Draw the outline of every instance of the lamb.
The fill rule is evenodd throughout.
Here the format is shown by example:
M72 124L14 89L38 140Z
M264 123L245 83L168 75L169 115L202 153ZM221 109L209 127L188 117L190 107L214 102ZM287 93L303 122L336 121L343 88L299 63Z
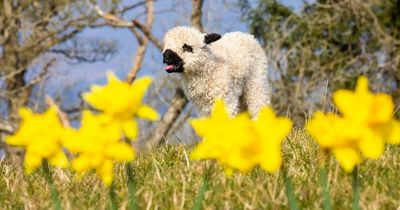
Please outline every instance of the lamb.
M215 99L223 99L227 106L228 113L233 116L242 111L249 111L252 117L256 117L261 107L270 105L270 86L267 77L267 59L264 51L253 35L241 32L235 32L227 33L222 36L215 33L203 34L194 27L181 26L177 26L168 31L164 38L163 63L166 64L165 70L169 73L181 73L183 80L185 92L189 100L193 102L199 109L203 115L210 115Z

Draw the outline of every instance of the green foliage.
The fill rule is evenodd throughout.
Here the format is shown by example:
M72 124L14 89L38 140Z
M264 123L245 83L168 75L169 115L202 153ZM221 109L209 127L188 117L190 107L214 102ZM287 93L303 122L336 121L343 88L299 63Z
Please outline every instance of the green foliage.
M212 161L189 161L188 156L191 149L180 146L166 146L141 155L132 163L136 189L136 194L138 209L188 209L192 208L203 178L204 172ZM225 177L222 167L216 166L202 203L203 209L288 209L289 205L285 193L285 184L282 174L268 174L258 167L247 175L235 174L231 177ZM301 209L323 209L323 197L319 182L318 148L314 141L301 130L292 132L284 143L282 150L284 154L285 167L292 182L295 196ZM395 187L400 185L400 147L391 146L386 149L385 155L376 161L364 161L359 167L360 199L360 208L365 209L396 209L400 204L400 191ZM42 170L38 171L31 175L24 175L20 160L5 159L0 162L0 209L50 209L52 205L51 200L51 192ZM79 178L67 170L52 170L54 179L60 198L63 209L106 209L109 205L109 198L108 191L95 174L89 173ZM351 174L345 173L338 165L332 157L328 157L326 165L329 191L332 203L332 209L352 209L352 183ZM116 172L115 186L116 199L120 209L127 209L129 205L129 199L125 166L120 165Z
M239 5L242 9L243 18L249 24L250 30L262 43L269 57L272 82L274 88L273 99L274 108L283 113L289 113L298 125L303 123L305 118L316 109L332 110L332 104L329 100L329 94L338 88L353 88L357 77L361 75L366 75L372 83L372 90L389 93L395 98L395 104L400 105L400 0L370 0L353 2L349 0L320 0L315 3L305 4L303 9L296 12L276 0L259 0L254 6L246 0L239 0Z

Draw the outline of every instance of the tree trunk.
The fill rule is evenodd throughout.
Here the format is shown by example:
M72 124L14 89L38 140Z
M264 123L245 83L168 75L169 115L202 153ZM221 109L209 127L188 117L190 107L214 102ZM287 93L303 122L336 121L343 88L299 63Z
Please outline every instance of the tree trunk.
M150 138L146 140L145 145L146 143L146 148L151 148L152 146L156 146L160 144L161 142L169 132L172 126L188 103L188 101L184 94L183 90L179 88L176 91L175 95L170 106L159 122L157 127L156 128L153 132L153 134Z

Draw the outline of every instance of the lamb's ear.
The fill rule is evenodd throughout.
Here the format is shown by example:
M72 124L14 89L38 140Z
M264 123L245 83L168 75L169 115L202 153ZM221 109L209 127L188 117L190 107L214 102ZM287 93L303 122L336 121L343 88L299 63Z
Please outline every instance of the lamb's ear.
M204 38L204 42L205 44L209 44L218 40L221 38L221 35L216 33L209 33L211 34L206 34Z

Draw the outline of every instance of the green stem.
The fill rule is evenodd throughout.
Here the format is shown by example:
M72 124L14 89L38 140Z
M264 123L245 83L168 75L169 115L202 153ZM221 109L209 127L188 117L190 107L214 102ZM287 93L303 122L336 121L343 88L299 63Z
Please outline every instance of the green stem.
M285 190L286 194L289 204L290 209L293 210L297 210L299 209L298 204L295 197L292 183L290 178L287 173L286 169L284 169L283 168L282 173L285 183Z
M195 202L193 206L192 210L201 210L202 208L202 201L204 200L205 194L205 193L208 189L210 183L213 170L212 166L209 166L204 172L202 182L202 184L198 191Z
M109 206L111 210L115 210L119 209L117 207L116 195L115 190L115 186L113 182L109 188L109 196L110 204Z
M359 175L358 166L356 166L353 171L352 174L352 180L353 198L353 210L360 210L359 202L360 198L359 189L360 188L359 183Z
M50 183L52 201L53 205L53 208L56 210L61 210L61 203L58 192L57 191L56 187L53 180L52 175L50 171L50 169L47 161L44 161L43 165L42 166L45 176L47 182L48 182L49 185Z
M327 171L324 166L321 166L320 171L320 187L321 187L323 191L322 190L323 196L323 201L324 209L327 210L331 210L332 208L329 192L328 183Z
M136 188L134 179L133 175L133 171L130 163L126 163L125 166L126 167L127 183L129 195L129 204L130 202L129 209L132 210L136 210L138 209L137 206L135 194L136 194Z

